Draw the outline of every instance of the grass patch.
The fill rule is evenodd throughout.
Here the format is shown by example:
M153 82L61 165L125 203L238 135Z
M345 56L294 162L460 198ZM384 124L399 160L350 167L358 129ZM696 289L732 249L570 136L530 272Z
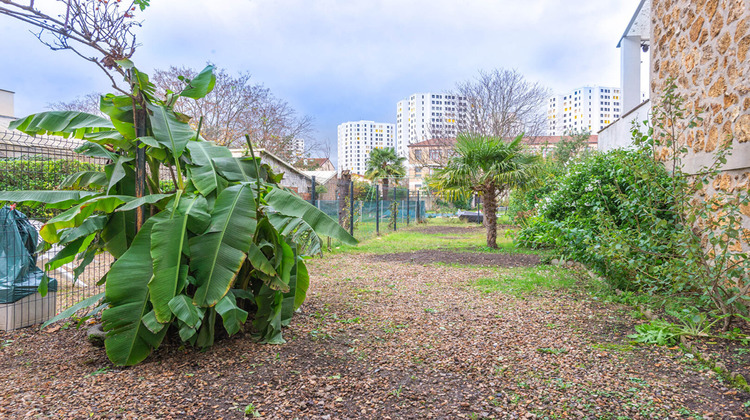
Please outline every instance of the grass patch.
M493 278L482 278L474 282L474 286L484 293L507 293L516 296L521 296L541 290L556 290L573 287L576 283L577 279L574 272L557 267L551 266L524 267L523 268L503 269L498 271L497 277Z
M427 224L412 224L408 227L399 228L396 232L381 229L381 236L368 238L362 241L356 246L350 246L343 244L336 244L330 252L335 253L362 253L381 254L416 251L428 249L438 249L456 252L510 252L539 253L535 251L516 248L511 238L505 235L505 229L498 229L497 250L486 247L486 235L484 229L480 229L481 225L461 222L457 219L437 218L429 220ZM455 231L446 234L424 233L418 230L428 226L445 226L465 228L465 232Z

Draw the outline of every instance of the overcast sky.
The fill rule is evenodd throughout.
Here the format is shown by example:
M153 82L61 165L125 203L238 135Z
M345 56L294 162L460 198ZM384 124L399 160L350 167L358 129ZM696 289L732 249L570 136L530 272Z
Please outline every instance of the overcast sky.
M145 72L174 65L201 68L209 61L234 73L244 70L302 113L315 118L315 138L331 142L335 159L336 126L342 122L361 119L395 123L397 101L417 92L439 92L453 88L457 82L473 78L479 69L515 68L532 81L539 81L558 93L586 85L619 86L619 51L616 46L640 0L515 0L221 0L152 0L149 8L138 16L144 21L138 33L141 45L132 60ZM97 68L67 51L52 52L35 38L28 25L0 15L0 89L15 91L16 117L47 109L50 102L69 101L85 93L110 91L107 79Z

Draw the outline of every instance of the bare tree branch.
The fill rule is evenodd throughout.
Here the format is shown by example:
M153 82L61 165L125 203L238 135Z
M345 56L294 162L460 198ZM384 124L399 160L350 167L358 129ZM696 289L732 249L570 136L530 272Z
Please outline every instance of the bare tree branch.
M479 76L472 80L457 84L455 94L466 99L466 108L458 121L459 127L459 132L467 132L487 135L506 139L513 138L522 133L527 137L532 138L543 134L545 125L545 102L549 94L549 90L538 83L530 83L517 70L497 69L490 72L479 71Z
M148 4L148 0L117 1L61 0L45 4L48 10L44 11L35 7L34 1L23 2L11 0L0 0L0 15L5 15L39 28L39 32L32 32L43 44L54 50L70 50L86 60L96 64L109 78L114 88L123 94L130 95L130 89L118 86L114 74L126 77L126 73L117 65L116 61L131 58L138 46L132 28L141 26L140 22L133 20L136 8L144 9Z
M177 99L174 105L176 111L189 115L197 121L197 117L204 116L201 133L205 138L227 146L240 146L245 144L244 135L249 134L254 144L292 162L310 153L318 144L311 138L312 128L312 118L308 116L301 116L285 101L273 96L269 89L260 84L253 84L249 73L244 73L234 76L221 69L217 69L215 89L200 101L188 101ZM179 77L191 79L197 74L196 70L185 67L171 67L166 70L156 70L152 80L162 95L182 90L184 83ZM297 150L295 140L299 138L305 139L305 150Z

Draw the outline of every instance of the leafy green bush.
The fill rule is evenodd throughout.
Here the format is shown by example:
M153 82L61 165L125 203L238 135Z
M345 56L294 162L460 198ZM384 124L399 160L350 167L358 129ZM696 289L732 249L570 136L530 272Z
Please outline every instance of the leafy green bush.
M750 191L746 188L723 187L717 181L732 176L721 172L732 143L724 141L713 154L710 164L690 173L684 172L682 158L689 152L685 132L697 126L698 117L686 117L681 98L674 93L674 84L670 83L662 94L661 103L653 108L653 125L646 134L633 130L635 151L617 151L591 156L569 166L553 190L536 205L537 214L517 236L521 244L533 247L555 247L565 256L588 264L617 287L651 292L662 291L687 294L696 298L696 306L722 322L723 331L727 331L733 319L748 319L750 300L750 253L743 251L743 224L742 207L750 205Z
M0 159L0 191L41 190L57 190L62 181L71 174L84 171L103 171L101 165L73 159L44 159L31 156L15 159ZM19 206L18 209L32 219L48 219L58 213L41 207Z
M661 289L670 285L655 282L640 275L639 269L649 270L660 263L660 258L655 255L667 251L653 241L652 236L673 237L676 229L670 212L653 209L668 209L673 207L670 196L663 192L670 182L670 178L664 167L642 151L615 150L604 154L593 154L569 165L567 174L535 191L544 197L535 204L538 214L529 218L525 228L519 232L517 239L520 244L533 248L555 247L567 258L586 263L620 288L627 289L647 287ZM531 204L538 196L531 193L521 203ZM640 243L639 249L630 249L625 243ZM626 261L635 258L639 260L638 266L632 266ZM611 258L614 253L625 256L624 260ZM654 183L663 187L655 190Z

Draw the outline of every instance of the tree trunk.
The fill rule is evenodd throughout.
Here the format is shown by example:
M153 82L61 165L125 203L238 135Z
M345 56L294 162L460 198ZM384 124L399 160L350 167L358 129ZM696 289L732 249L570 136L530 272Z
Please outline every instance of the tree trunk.
M388 200L389 199L388 194L388 188L389 182L388 178L384 178L382 179L383 191L383 198L384 200Z
M482 198L484 211L483 223L486 229L487 246L496 250L497 246L496 240L497 236L497 221L496 212L497 208L496 197L496 191L494 187L489 187L484 189Z
M349 184L352 182L351 176L351 172L347 170L343 170L337 184L338 208L339 224L343 227L347 228L348 218L349 218L346 210L346 206L349 202L350 186Z

